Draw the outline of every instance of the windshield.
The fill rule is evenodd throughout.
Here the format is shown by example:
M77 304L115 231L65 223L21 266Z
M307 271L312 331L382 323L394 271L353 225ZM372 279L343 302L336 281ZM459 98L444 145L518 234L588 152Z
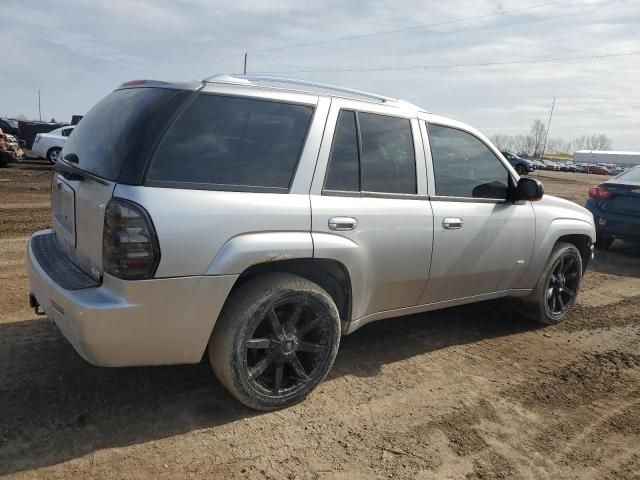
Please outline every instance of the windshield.
M69 137L64 149L64 154L74 153L79 157L78 168L108 180L117 180L125 162L141 137L143 128L152 118L165 99L172 95L173 90L158 88L131 88L114 91L95 105L82 119L74 129L73 134Z

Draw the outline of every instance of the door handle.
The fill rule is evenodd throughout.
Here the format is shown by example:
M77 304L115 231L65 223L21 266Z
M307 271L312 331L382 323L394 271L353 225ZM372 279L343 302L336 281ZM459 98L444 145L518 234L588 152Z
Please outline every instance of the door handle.
M444 218L442 224L445 229L453 230L457 229L461 229L463 226L463 220L460 218L446 217L448 218Z
M355 229L357 225L357 219L350 217L331 217L328 222L329 229L336 231L347 231Z

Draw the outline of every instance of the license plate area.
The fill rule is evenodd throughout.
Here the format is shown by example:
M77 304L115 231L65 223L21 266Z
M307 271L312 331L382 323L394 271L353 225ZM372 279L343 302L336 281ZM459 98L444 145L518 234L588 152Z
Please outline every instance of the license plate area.
M59 238L65 241L65 243L74 249L76 245L75 218L75 191L70 185L63 180L61 176L57 175L53 178L52 189L52 214L53 226Z

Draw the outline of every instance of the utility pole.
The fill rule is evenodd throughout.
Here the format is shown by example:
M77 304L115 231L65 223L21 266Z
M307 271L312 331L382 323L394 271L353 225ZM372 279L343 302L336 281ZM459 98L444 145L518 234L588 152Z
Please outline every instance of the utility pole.
M245 52L244 59L244 73L246 76L247 70L247 62L248 52Z
M556 98L557 97L554 97L551 109L546 132L544 145L543 148L541 159L543 158L545 153L548 139L549 131L555 104Z
M40 121L42 121L41 108L41 100L40 89L38 89L38 103L39 117Z

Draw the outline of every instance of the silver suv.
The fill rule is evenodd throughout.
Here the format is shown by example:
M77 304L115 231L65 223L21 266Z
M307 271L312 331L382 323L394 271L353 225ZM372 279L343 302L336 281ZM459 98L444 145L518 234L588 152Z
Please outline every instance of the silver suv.
M373 321L506 296L521 298L516 304L532 319L547 324L561 322L573 305L596 238L592 214L576 204L543 194L542 185L535 179L521 178L485 136L463 123L437 116L406 102L364 92L289 79L224 75L209 78L200 83L127 82L103 99L84 117L66 143L52 178L53 229L34 233L27 248L32 307L48 314L84 359L101 367L198 363L207 349L214 372L233 396L250 407L263 410L285 407L303 399L326 376L337 354L340 338Z

